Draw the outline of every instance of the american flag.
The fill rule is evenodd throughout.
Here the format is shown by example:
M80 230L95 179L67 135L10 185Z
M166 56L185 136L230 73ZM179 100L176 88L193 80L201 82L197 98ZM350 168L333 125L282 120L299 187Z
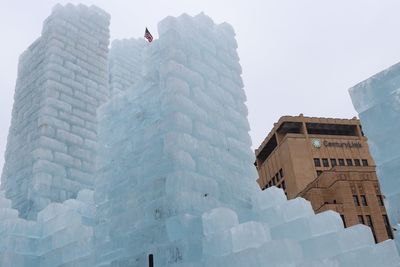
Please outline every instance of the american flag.
M152 42L153 41L153 37L147 28L146 26L144 37L149 41L147 42Z

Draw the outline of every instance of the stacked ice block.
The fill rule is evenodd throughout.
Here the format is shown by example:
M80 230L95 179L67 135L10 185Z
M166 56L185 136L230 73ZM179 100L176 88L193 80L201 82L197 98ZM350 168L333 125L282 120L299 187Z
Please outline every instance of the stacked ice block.
M108 73L109 15L96 7L66 5L65 7L57 5L44 23L41 37L32 44L22 55L20 59L11 126L9 136L1 185L8 198L12 200L12 206L19 210L21 217L33 219L39 211L52 202L60 202L75 197L82 188L93 188L94 180L93 175L96 152L97 124L96 110L98 106L107 99L109 94L108 81Z
M242 267L279 266L400 266L399 257L392 241L374 244L370 229L362 225L344 229L339 215L333 211L315 215L309 203L300 198L287 201L283 191L274 187L261 192L256 183L246 106L236 41L232 27L225 23L217 25L206 15L169 17L159 24L159 39L148 45L141 40L118 41L114 43L110 57L107 52L109 16L98 8L68 5L57 6L45 25L42 37L22 57L7 154L7 160L3 175L5 193L0 192L0 267L117 267L148 266L151 259L155 266L207 267L218 266ZM107 99L109 88L115 96L96 112L96 107ZM58 32L69 28L55 38L43 39L47 32ZM87 50L79 52L79 47L86 45ZM63 161L56 160L63 150ZM80 122L82 130L74 132ZM30 221L20 217L36 218ZM112 62L108 68L106 58ZM97 164L93 172L95 157Z
M130 38L132 39L114 40L112 43L109 56L109 83L111 95L115 95L126 90L127 88L132 87L133 84L140 79L142 73L143 61L143 54L146 43L143 39L138 39Z
M400 247L399 239L400 223L400 177L399 173L400 161L400 144L398 136L400 128L400 65L399 63L391 67L358 84L349 90L355 108L359 114L363 126L363 130L368 138L368 142L373 156L377 166L377 171L382 191L385 196L385 205L390 218L390 222L395 229L394 234L399 249Z
M54 267L58 266L69 267L84 267L93 266L93 226L95 223L95 208L93 198L93 191L87 190L83 190L78 193L77 199L70 199L62 203L52 203L38 213L36 221L31 221L24 219L18 218L18 211L11 208L11 204L10 200L6 199L2 193L0 195L0 266L5 267Z

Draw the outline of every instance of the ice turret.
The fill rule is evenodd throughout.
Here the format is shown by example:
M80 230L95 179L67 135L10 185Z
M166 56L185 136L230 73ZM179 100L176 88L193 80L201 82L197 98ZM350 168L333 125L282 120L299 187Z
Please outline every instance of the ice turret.
M1 185L6 193L6 197L12 200L12 206L18 210L23 218L35 218L38 212L52 202L60 202L75 197L80 190L86 188L92 189L94 182L93 173L96 154L97 124L96 109L109 97L108 72L109 15L97 7L89 7L68 5L64 6L57 5L50 16L44 22L41 37L34 42L20 57L12 118L9 134Z

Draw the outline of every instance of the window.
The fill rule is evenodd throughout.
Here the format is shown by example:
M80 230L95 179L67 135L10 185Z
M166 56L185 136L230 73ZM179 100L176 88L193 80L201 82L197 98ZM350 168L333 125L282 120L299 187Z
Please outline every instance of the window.
M363 206L368 206L367 202L366 197L365 195L361 195L361 202Z
M393 239L393 235L390 225L387 215L382 215L385 226L387 232L388 238Z
M314 158L314 163L315 167L321 167L321 163L319 158Z
M280 180L280 177L278 172L275 176L277 182L281 181Z
M281 188L281 184L278 184L277 187L280 188Z
M347 166L353 166L353 164L352 159L346 159L346 162Z
M378 201L380 206L384 206L384 203L382 195L377 195Z
M272 179L272 184L275 185L276 185L276 180L274 176Z
M286 190L285 181L282 181L282 187L285 191Z
M364 219L362 215L358 215L358 220L360 224L365 224L365 223Z
M329 167L329 164L328 159L324 158L323 157L322 162L324 167Z
M344 227L346 227L346 225L345 216L341 214L342 215L340 215L343 222Z
M282 168L281 170L280 168L279 173L281 178L285 177L284 176Z
M319 176L323 173L321 172L323 171L317 170L316 174L317 172L317 176Z
M353 195L353 199L355 206L360 206L359 200L357 195Z
M362 165L364 166L368 166L368 162L367 159L362 159Z
M354 159L354 165L357 166L361 166L360 160L358 159Z
M272 185L272 181L271 182L270 180L268 184L270 188Z
M331 166L334 167L338 164L337 163L336 159L330 159L331 163Z
M338 159L339 165L340 166L344 166L345 165L344 160L345 159Z
M148 257L148 261L149 265L147 266L151 267L154 267L154 261L153 254L150 254Z
M373 235L375 242L376 244L377 242L377 241L375 233L373 224L372 219L370 215L366 215L367 221L367 225L370 227L373 234Z

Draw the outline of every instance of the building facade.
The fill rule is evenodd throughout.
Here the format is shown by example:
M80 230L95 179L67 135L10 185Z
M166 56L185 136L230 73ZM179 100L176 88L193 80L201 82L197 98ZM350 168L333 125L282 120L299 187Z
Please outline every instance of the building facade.
M355 118L351 119L313 118L301 115L294 117L281 117L267 137L256 151L256 166L259 174L258 183L262 189L274 186L282 188L289 199L302 197L310 201L315 212L319 213L328 210L334 210L340 214L346 227L360 223L370 226L376 242L380 242L393 236L384 205L375 169L375 164L370 154L366 138L363 133L359 120Z

